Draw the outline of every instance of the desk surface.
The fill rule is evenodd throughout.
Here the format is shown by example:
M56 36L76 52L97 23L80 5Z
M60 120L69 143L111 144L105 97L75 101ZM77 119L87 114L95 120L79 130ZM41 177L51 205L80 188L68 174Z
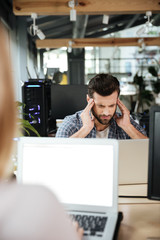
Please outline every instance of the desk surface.
M139 198L139 196L146 196L147 194L147 184L144 184L140 185L123 185L119 186L119 195L136 196L138 196L138 198L130 198L122 197L124 198L119 198L119 211L123 212L123 218L119 231L118 240L148 240L153 238L154 240L159 239L160 239L160 201L155 201L149 200L146 198Z
M123 219L121 223L120 230L119 228L118 240L142 240L151 239L152 236L155 239L159 237L160 240L160 203L154 203L150 204L144 203L136 203L120 204L119 207L119 211L123 211Z

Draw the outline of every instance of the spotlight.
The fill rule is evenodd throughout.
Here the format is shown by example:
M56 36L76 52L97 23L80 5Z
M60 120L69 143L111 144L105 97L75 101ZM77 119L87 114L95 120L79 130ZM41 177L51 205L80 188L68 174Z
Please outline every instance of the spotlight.
M139 45L140 43L139 52L143 52L145 49L146 45L143 38L142 38L138 40Z
M151 20L150 17L152 16L152 12L150 11L146 11L146 14L147 20L146 24L149 25L151 24Z
M137 30L136 34L139 36L140 36L145 33L145 27L143 26Z
M138 38L138 43L141 44L145 41L144 40L143 38L139 39Z
M71 53L72 51L72 44L75 42L71 41L68 41L68 50L67 48L68 53Z
M43 32L39 29L37 31L37 36L42 40L46 39L45 38L45 36Z
M76 21L76 10L74 9L75 5L75 1L73 0L72 0L68 2L68 6L73 9L70 10L70 21Z
M143 26L139 29L138 29L136 33L139 37L140 36L145 33L149 32L149 28L152 26L152 22L150 17L152 16L152 12L151 11L147 11L146 13L147 23L146 21L145 26Z
M71 53L72 51L72 47L69 46L67 50L68 53Z
M36 15L36 13L32 13L31 16L32 20L33 18L33 23L30 27L30 34L33 36L37 35L41 40L44 40L45 38L45 34L40 30L36 24L37 13Z
M109 15L103 15L102 23L104 24L108 24L109 22Z
M70 21L76 21L76 10L75 9L71 9L70 12Z

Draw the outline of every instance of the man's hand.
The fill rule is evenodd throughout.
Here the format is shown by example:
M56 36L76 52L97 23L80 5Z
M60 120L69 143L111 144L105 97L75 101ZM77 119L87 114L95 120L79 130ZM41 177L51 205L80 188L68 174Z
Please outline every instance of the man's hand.
M86 130L88 133L93 129L94 125L94 117L92 113L91 113L90 112L94 104L94 100L92 99L90 99L87 106L86 107L81 114L81 118L82 120L83 126ZM91 115L90 117L90 113Z
M69 137L74 138L85 138L90 132L93 129L94 125L94 117L92 113L91 112L91 110L94 104L94 100L92 99L90 99L86 107L81 114L81 117L83 125L81 128L81 129L71 136ZM91 116L89 115L91 114Z
M133 139L146 139L148 138L144 135L133 126L130 121L130 113L129 111L122 102L121 102L118 98L117 103L121 111L122 115L123 116L118 117L116 114L115 117L114 117L119 127L120 127Z
M131 123L130 122L130 113L129 111L125 106L120 100L118 97L117 103L119 107L122 114L122 116L118 117L116 114L115 117L114 117L119 127L120 127L125 131Z

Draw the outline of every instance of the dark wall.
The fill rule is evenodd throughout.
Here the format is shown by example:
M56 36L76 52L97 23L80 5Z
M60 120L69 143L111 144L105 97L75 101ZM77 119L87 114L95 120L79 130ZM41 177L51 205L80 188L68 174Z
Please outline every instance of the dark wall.
M85 70L84 52L84 48L83 50L80 54L76 55L74 55L74 52L68 53L68 74L69 84L77 84L81 85L81 84L83 85L84 84Z

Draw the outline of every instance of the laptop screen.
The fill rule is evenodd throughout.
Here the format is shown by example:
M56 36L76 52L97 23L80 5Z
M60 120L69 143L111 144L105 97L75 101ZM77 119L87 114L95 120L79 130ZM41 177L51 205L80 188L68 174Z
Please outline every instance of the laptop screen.
M114 146L111 142L107 143L102 140L95 139L95 140L65 139L57 139L35 138L29 138L22 138L19 145L18 176L18 180L23 183L45 185L53 191L62 203L69 204L91 205L96 206L104 206L111 207L113 204L113 183L114 175L113 177L114 163Z

